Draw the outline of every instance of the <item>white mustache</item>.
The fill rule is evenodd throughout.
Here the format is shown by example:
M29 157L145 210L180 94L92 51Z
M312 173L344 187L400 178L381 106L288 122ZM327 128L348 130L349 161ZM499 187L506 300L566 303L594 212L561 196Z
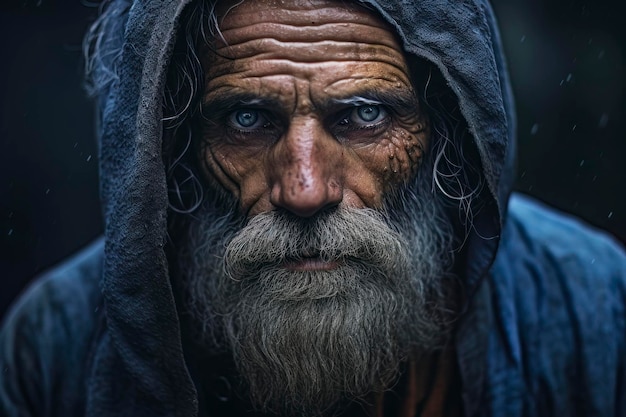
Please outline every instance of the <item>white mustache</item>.
M402 237L387 225L381 214L371 209L358 209L338 208L312 219L301 219L283 212L270 212L257 215L233 237L226 248L224 259L226 273L235 280L245 279L261 269L278 267L286 263L316 256L325 262L358 262L393 269L399 254L407 251L407 245Z

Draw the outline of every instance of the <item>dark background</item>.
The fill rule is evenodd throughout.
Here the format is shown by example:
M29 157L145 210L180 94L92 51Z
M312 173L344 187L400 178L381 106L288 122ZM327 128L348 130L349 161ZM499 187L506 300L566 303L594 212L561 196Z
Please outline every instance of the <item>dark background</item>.
M96 237L102 230L97 185L97 151L94 137L93 108L82 89L81 37L87 26L96 17L97 5L74 0L4 1L0 7L0 279L0 315L34 275L52 266ZM494 0L508 57L519 113L519 168L516 189L530 194L612 233L626 243L626 200L623 196L626 177L626 119L624 54L626 45L624 25L617 0L570 1L548 0Z

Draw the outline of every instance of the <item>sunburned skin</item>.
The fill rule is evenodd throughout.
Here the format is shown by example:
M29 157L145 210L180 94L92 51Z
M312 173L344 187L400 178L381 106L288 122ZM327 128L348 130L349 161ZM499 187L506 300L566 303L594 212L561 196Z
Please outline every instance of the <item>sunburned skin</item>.
M392 30L376 15L362 7L343 2L323 0L303 1L246 0L237 5L222 4L218 22L223 38L202 51L206 85L203 100L203 154L205 173L235 195L244 214L250 216L276 209L287 210L298 216L309 217L328 207L342 205L357 208L381 208L385 194L415 175L430 134L428 120L420 110L403 52Z

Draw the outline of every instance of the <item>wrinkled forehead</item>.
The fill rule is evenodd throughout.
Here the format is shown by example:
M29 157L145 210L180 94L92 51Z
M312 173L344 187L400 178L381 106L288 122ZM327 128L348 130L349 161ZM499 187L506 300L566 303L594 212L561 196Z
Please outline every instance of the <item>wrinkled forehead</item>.
M353 40L356 32L369 34L372 40L380 40L379 33L382 31L387 32L386 37L398 38L394 29L369 6L359 2L343 0L218 0L215 10L218 29L221 35L218 39L229 41L229 35L238 39L242 36L255 37L263 37L270 28L272 31L271 35L280 40L288 37L290 41L320 41L338 36L348 41ZM400 48L397 39L393 47Z

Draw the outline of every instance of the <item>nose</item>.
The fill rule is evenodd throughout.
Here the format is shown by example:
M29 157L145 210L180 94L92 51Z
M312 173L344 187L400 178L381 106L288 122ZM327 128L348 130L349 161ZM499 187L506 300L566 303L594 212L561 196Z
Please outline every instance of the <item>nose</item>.
M272 180L270 202L276 207L280 207L287 210L300 217L310 217L322 210L329 207L338 205L343 199L343 175L342 168L343 150L341 144L328 133L320 121L311 117L303 117L292 121L286 134L276 145L272 167Z

